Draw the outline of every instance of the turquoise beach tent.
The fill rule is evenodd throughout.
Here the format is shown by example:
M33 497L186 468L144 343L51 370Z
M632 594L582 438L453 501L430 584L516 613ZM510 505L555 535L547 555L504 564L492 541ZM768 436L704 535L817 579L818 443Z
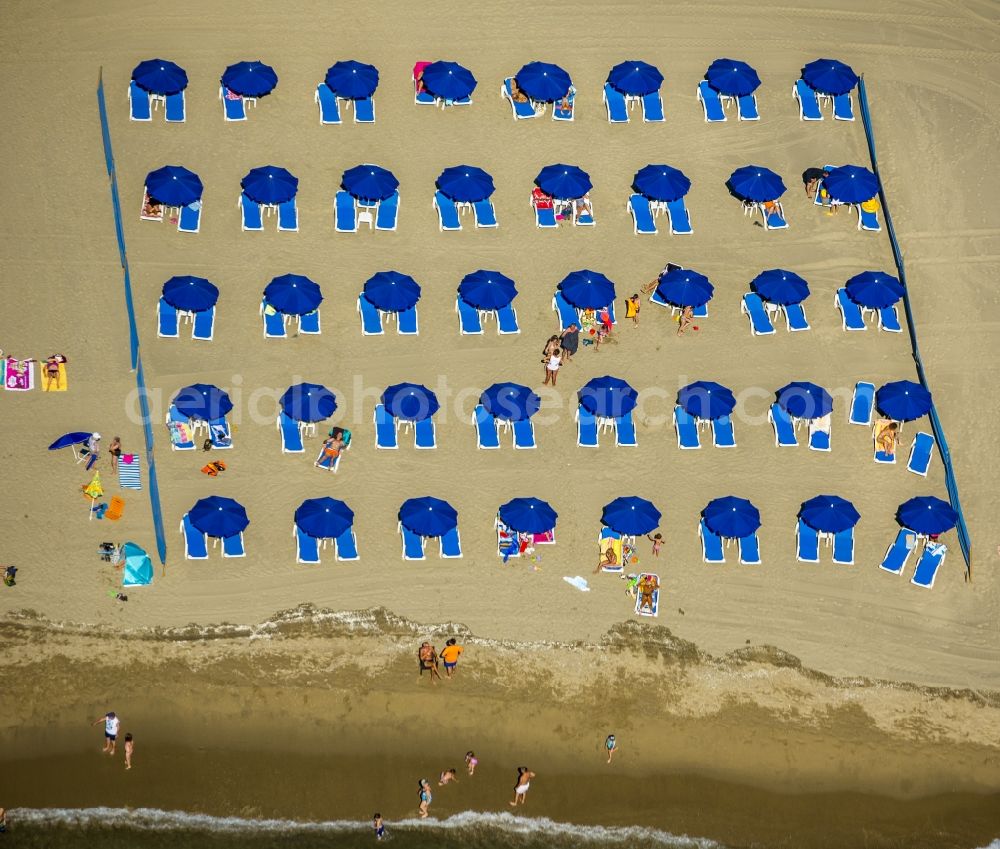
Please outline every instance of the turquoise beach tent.
M125 563L123 571L123 586L147 586L153 581L153 567L147 552L133 542L126 542L123 548Z

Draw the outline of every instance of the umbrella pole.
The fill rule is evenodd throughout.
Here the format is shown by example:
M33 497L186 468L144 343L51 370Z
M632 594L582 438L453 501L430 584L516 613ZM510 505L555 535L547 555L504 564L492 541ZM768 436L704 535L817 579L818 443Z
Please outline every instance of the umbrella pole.
M88 521L92 521L94 516L94 511L96 506L97 498L92 496L92 504Z

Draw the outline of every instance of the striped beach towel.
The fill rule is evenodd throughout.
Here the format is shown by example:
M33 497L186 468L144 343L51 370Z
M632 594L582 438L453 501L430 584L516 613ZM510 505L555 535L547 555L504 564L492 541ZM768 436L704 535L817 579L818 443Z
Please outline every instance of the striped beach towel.
M119 484L122 489L126 489L141 490L140 463L139 455L135 454L123 455L119 458L118 469Z

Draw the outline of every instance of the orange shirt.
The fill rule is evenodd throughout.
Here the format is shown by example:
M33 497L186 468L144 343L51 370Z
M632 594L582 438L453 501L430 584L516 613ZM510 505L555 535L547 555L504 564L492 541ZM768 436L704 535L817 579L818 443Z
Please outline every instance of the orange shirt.
M440 652L440 656L444 662L451 664L456 663L460 655L464 650L462 646L456 645L450 645L452 646L447 646Z

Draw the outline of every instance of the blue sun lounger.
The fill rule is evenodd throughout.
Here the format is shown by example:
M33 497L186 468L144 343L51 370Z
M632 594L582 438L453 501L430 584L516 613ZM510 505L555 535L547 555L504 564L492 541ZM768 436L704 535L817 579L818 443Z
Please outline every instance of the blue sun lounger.
M507 78L502 85L500 93L511 105L514 119L516 120L533 118L538 117L540 113L536 112L533 103L529 100L519 102L514 99L512 93L511 78Z
M858 382L855 388L850 412L849 423L864 426L871 426L874 404L875 388L874 384L866 382Z
M808 447L812 450L827 452L831 451L831 435L829 431L814 428L810 422Z
M263 222L262 218L261 205L249 198L245 193L241 193L239 200L242 214L242 222L241 226L243 231L258 231L263 230Z
M647 94L642 97L643 120L647 123L663 122L665 120L662 99L659 91L655 91Z
M227 122L232 121L242 121L247 120L247 115L245 105L245 100L243 97L231 98L227 97L226 88L222 85L219 96L224 105L224 118Z
M737 97L738 121L756 121L760 120L760 116L755 95L753 93Z
M475 407L471 418L477 430L477 448L482 449L498 449L500 445L496 419L480 404Z
M165 118L166 122L175 123L183 123L185 120L185 93L182 91L172 94L166 95L165 100Z
M554 207L538 207L533 204L537 228L554 228L558 227L558 223L556 219Z
M200 560L208 558L207 544L205 534L195 528L189 519L189 514L185 513L182 519L180 529L184 536L185 546L185 559Z
M388 231L395 231L397 227L398 212L400 199L398 191L392 195L380 202L376 216L375 225L375 230Z
M296 200L293 198L289 200L278 205L278 216L277 231L299 231Z
M571 87L565 99L567 104L566 108L563 107L563 99L556 100L552 104L552 121L572 122L575 118L575 90Z
M823 116L820 110L819 103L816 91L806 84L804 80L798 79L793 88L793 96L798 102L801 121L818 121L823 120Z
M836 533L833 540L833 562L842 565L852 565L854 562L854 530L853 527L840 532Z
M878 313L878 327L880 331L898 333L902 331L898 316L897 310L895 306L891 306L880 309Z
M783 214L783 205L779 202L775 202L777 210L769 212L765 210L763 206L760 207L762 215L765 230L769 230L788 229L788 224Z
M937 571L944 561L947 553L947 548L944 544L928 542L925 546L920 559L917 564L910 582L923 588L932 589Z
M533 449L537 447L533 424L530 419L523 419L512 422L513 436L513 447L516 449Z
M703 555L703 561L707 563L725 563L725 557L722 539L708 528L703 519L699 523L698 533L702 543Z
M748 316L750 323L750 328L752 336L769 335L775 334L775 329L759 295L754 292L745 293L741 302L741 312Z
M425 559L425 538L412 532L400 523L399 528L402 538L403 549L402 554L403 559L409 561L419 561Z
M565 299L561 292L557 290L553 299L553 310L557 311L561 325L563 330L567 329L571 324L580 324L580 320L576 308L571 305Z
M147 122L152 120L151 101L150 94L139 86L133 79L130 83L128 95L130 104L130 120L135 121Z
M877 211L868 211L863 209L860 204L857 206L858 216L858 229L871 232L881 232L881 226Z
M415 305L401 312L397 313L397 333L400 335L419 335L417 306Z
M759 541L756 532L747 536L739 538L738 542L740 563L746 565L759 565L761 561L759 546Z
M277 418L277 425L281 438L281 449L282 453L304 453L304 448L299 423L291 418L281 410Z
M353 100L354 110L354 123L375 123L374 101L372 95L366 98Z
M349 527L339 536L335 538L336 558L339 561L353 561L359 559L356 537L354 532L353 527Z
M260 310L263 321L263 332L264 338L286 338L286 314L276 311L270 310L265 300L262 302Z
M786 410L776 403L769 408L768 416L775 433L775 447L797 447L798 443L792 420Z
M638 193L634 193L629 196L628 205L633 221L635 234L656 234L657 230L648 198Z
M462 557L460 538L459 532L457 526L447 532L440 538L439 547L439 554L441 558L448 559L456 559Z
M616 441L616 445L620 447L633 447L637 446L637 440L634 420L631 410L628 413L615 419Z
M849 93L833 96L833 116L835 120L850 121L854 121L855 119L853 108L853 103L851 94Z
M784 312L786 320L786 331L791 332L805 331L810 329L810 325L806 317L805 310L801 303L783 305L782 310Z
M383 404L376 404L374 412L374 420L376 431L376 447L380 449L398 449L397 432L397 423L394 417L389 414Z
M674 425L677 435L678 447L682 449L697 449L701 448L697 425L693 417L680 405L674 407L673 416Z
M230 427L225 417L221 417L216 419L211 420L208 424L209 433L213 449L229 449L233 447Z
M333 91L327 86L324 81L318 85L314 98L319 108L320 118L321 124L341 124L341 118L337 98Z
M730 416L726 415L712 420L713 442L714 446L718 448L723 448L736 447L736 443L732 421Z
M318 564L321 562L319 554L318 540L302 531L296 524L294 530L296 541L296 562L302 564Z
M497 331L499 335L511 335L520 333L516 312L511 303L497 309Z
M438 215L440 231L455 231L463 229L455 202L438 191L434 195L432 203Z
M480 335L484 333L481 316L479 310L474 307L459 296L456 299L456 306L455 308L460 320L460 335Z
M158 302L157 314L158 318L157 329L157 336L167 338L176 338L179 336L178 323L178 312L175 308L171 306L161 297Z
M428 418L415 422L414 431L415 448L420 449L434 449L437 447L436 442L436 431L433 419Z
M581 447L599 447L598 430L596 416L581 405L578 405L576 416L578 428L578 437L577 444Z
M727 120L723 107L719 92L711 87L707 80L703 80L698 84L697 95L698 100L702 103L706 122L722 122Z
M187 205L181 207L178 222L178 232L198 233L200 229L200 215L202 207L201 201L195 201L194 203Z
M362 294L359 296L357 310L361 318L363 335L382 335L384 331L382 323L381 314L373 304Z
M672 201L668 201L666 205L670 224L670 230L672 235L683 235L693 233L690 217L683 197Z
M916 545L916 534L911 530L902 527L898 532L895 540L889 547L878 568L896 574L901 574L911 553Z
M609 83L605 83L603 94L603 99L607 109L608 121L613 124L618 123L629 123L629 118L625 96Z
M799 519L796 532L796 558L798 562L819 563L819 536L816 530Z
M317 309L310 312L298 316L299 333L306 335L317 335L321 334L321 328L320 311Z
M848 331L862 331L867 330L859 305L849 298L845 288L841 287L837 291L835 299L835 304L841 313L843 330Z
M489 198L475 202L473 205L475 224L476 228L494 228L498 227L498 222L496 216L494 206Z
M246 556L242 532L223 538L223 551L222 553L224 558L241 558Z
M194 319L192 329L192 339L202 341L211 341L214 335L214 322L216 307L213 306L206 310L199 311L194 314Z
M339 452L334 456L327 453L324 448L320 448L320 452L314 462L314 467L326 470L332 473L336 474L343 451Z
M935 440L933 435L925 432L918 432L912 443L907 465L907 470L926 478L933 453Z
M335 197L335 228L336 232L351 233L357 232L358 226L355 205L355 201L352 195L345 191L338 191Z

